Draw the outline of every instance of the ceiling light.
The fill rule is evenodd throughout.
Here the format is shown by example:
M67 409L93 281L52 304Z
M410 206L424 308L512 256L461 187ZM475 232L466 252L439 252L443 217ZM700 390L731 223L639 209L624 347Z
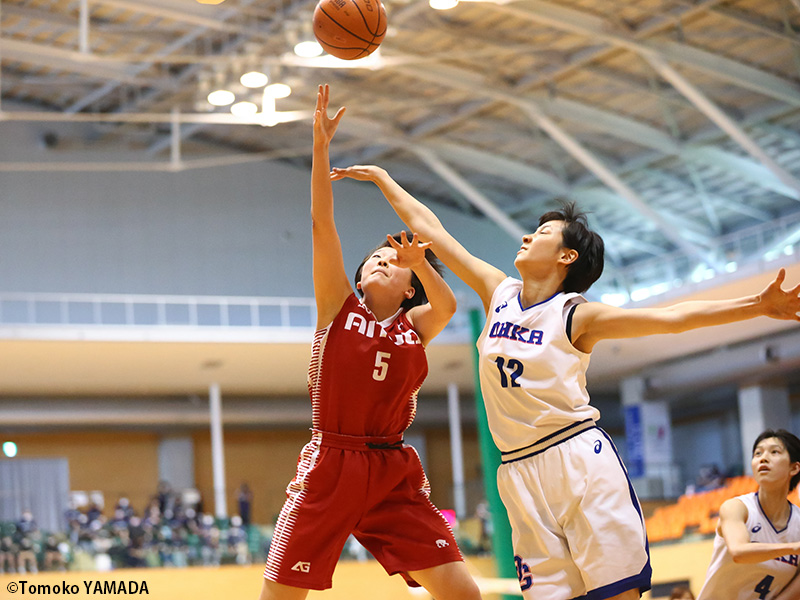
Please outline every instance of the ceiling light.
M305 58L313 58L322 55L323 49L317 41L311 40L298 42L294 47L294 53L298 56Z
M220 4L225 1L223 0L196 0L197 2L201 4L212 5L216 5Z
M429 5L433 8L437 10L446 10L454 8L458 4L458 0L429 0Z
M258 71L251 71L244 74L240 78L240 83L247 88L259 88L263 87L268 83L269 79L267 75Z
M231 104L235 99L235 95L231 91L222 89L220 89L210 92L207 98L208 102L214 106L226 106Z
M234 104L230 108L231 112L234 116L241 117L246 117L254 115L258 112L258 108L256 104L252 102L246 101L241 101Z
M264 91L264 95L272 98L279 99L288 97L292 91L290 86L286 84L282 83L274 83L265 87Z
M17 454L17 445L13 442L7 441L2 444L3 453L6 457L11 458L15 457Z

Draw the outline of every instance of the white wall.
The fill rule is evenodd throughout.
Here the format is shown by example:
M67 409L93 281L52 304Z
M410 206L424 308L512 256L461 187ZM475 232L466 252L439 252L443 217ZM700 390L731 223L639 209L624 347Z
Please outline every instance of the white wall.
M19 291L312 296L309 202L309 171L278 163L260 163L172 173L152 172L0 172L0 291ZM374 185L341 181L335 184L337 222L343 242L346 266L351 273L366 252L383 239L383 234L403 228ZM1 123L0 128L0 161L143 160L143 153L110 148L108 152L88 154L72 141L64 149L46 149L37 142L44 128L41 124ZM520 245L488 220L478 221L439 207L434 208L451 231L474 252L513 274L513 256ZM76 139L74 130L67 139Z

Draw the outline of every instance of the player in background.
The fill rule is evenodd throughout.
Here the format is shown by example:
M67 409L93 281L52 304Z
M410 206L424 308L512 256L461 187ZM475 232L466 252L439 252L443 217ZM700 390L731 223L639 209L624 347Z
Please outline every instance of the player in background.
M800 509L787 500L788 494L794 490L800 480L800 439L785 429L763 431L755 441L751 461L752 473L758 484L758 491L727 500L721 506L712 557L705 583L697 600L797 600L800 596L800 579L797 575L800 552Z
M514 278L468 252L443 226L434 213L399 186L383 169L373 166L355 166L332 170L331 180L346 178L375 182L404 223L432 246L440 260L480 296L488 318L478 342L480 380L490 430L504 460L498 471L498 487L509 516L518 577L525 599L569 600L575 598L632 600L650 588L651 574L647 541L640 505L611 439L596 424L600 412L590 405L584 378L592 349L600 340L672 333L763 316L800 321L800 285L789 291L782 290L784 271L759 294L733 300L682 303L666 308L626 309L588 301L581 296L602 274L604 247L602 239L588 228L585 216L570 205L543 215L535 232L524 236L514 263L520 278Z
M438 600L479 600L481 596L466 567L447 521L430 501L428 483L415 449L402 443L403 433L414 419L417 392L428 371L424 347L446 326L456 309L455 296L434 267L428 246L402 232L368 254L356 273L356 287L364 299L356 298L345 271L340 241L335 224L328 148L345 108L328 118L329 87L319 87L315 114L311 198L313 275L318 320L309 372L309 387L312 403L312 439L303 449L270 545L260 600L299 600L305 598L309 589L330 589L333 570L350 533L373 554L389 574L401 573L411 585L422 585Z

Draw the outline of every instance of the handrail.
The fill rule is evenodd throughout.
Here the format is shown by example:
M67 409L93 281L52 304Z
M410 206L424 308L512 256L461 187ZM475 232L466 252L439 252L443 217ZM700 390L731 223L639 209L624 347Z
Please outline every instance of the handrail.
M0 292L0 326L51 327L185 327L236 328L283 329L312 328L316 325L316 307L314 298L304 297L214 296L123 294ZM451 332L469 330L464 311L459 311L446 329Z

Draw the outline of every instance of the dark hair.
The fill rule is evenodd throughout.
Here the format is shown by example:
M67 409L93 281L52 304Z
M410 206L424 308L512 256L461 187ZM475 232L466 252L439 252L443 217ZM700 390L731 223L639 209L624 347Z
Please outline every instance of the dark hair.
M416 275L412 270L411 284L415 291L414 295L410 298L406 298L401 304L402 309L408 310L415 306L421 305L427 302L427 296L423 286ZM389 240L384 240L381 244L370 250L361 262L358 267L354 277L354 283L360 295L363 296L363 292L357 288L360 281L363 267L367 260L378 250L385 247L390 247ZM425 253L425 257L428 262L439 275L443 275L444 269L442 265L431 249L427 249ZM391 235L398 243L401 243L401 231ZM409 240L413 239L413 234L407 231L406 233Z
M687 593L693 598L695 598L689 587L682 586L678 586L673 588L670 596L670 600L677 599L682 599Z
M564 221L565 225L562 232L563 246L578 251L578 258L568 266L568 271L563 283L563 291L583 293L601 276L604 266L604 243L601 237L587 226L587 214L579 210L573 202L563 202L560 210L550 211L541 216L539 220L539 226L550 221Z
M791 463L800 462L800 439L789 431L782 429L775 430L767 429L760 434L756 439L753 445L752 455L760 442L769 438L775 438L781 441L788 453ZM800 481L800 471L791 478L789 490L792 492Z

